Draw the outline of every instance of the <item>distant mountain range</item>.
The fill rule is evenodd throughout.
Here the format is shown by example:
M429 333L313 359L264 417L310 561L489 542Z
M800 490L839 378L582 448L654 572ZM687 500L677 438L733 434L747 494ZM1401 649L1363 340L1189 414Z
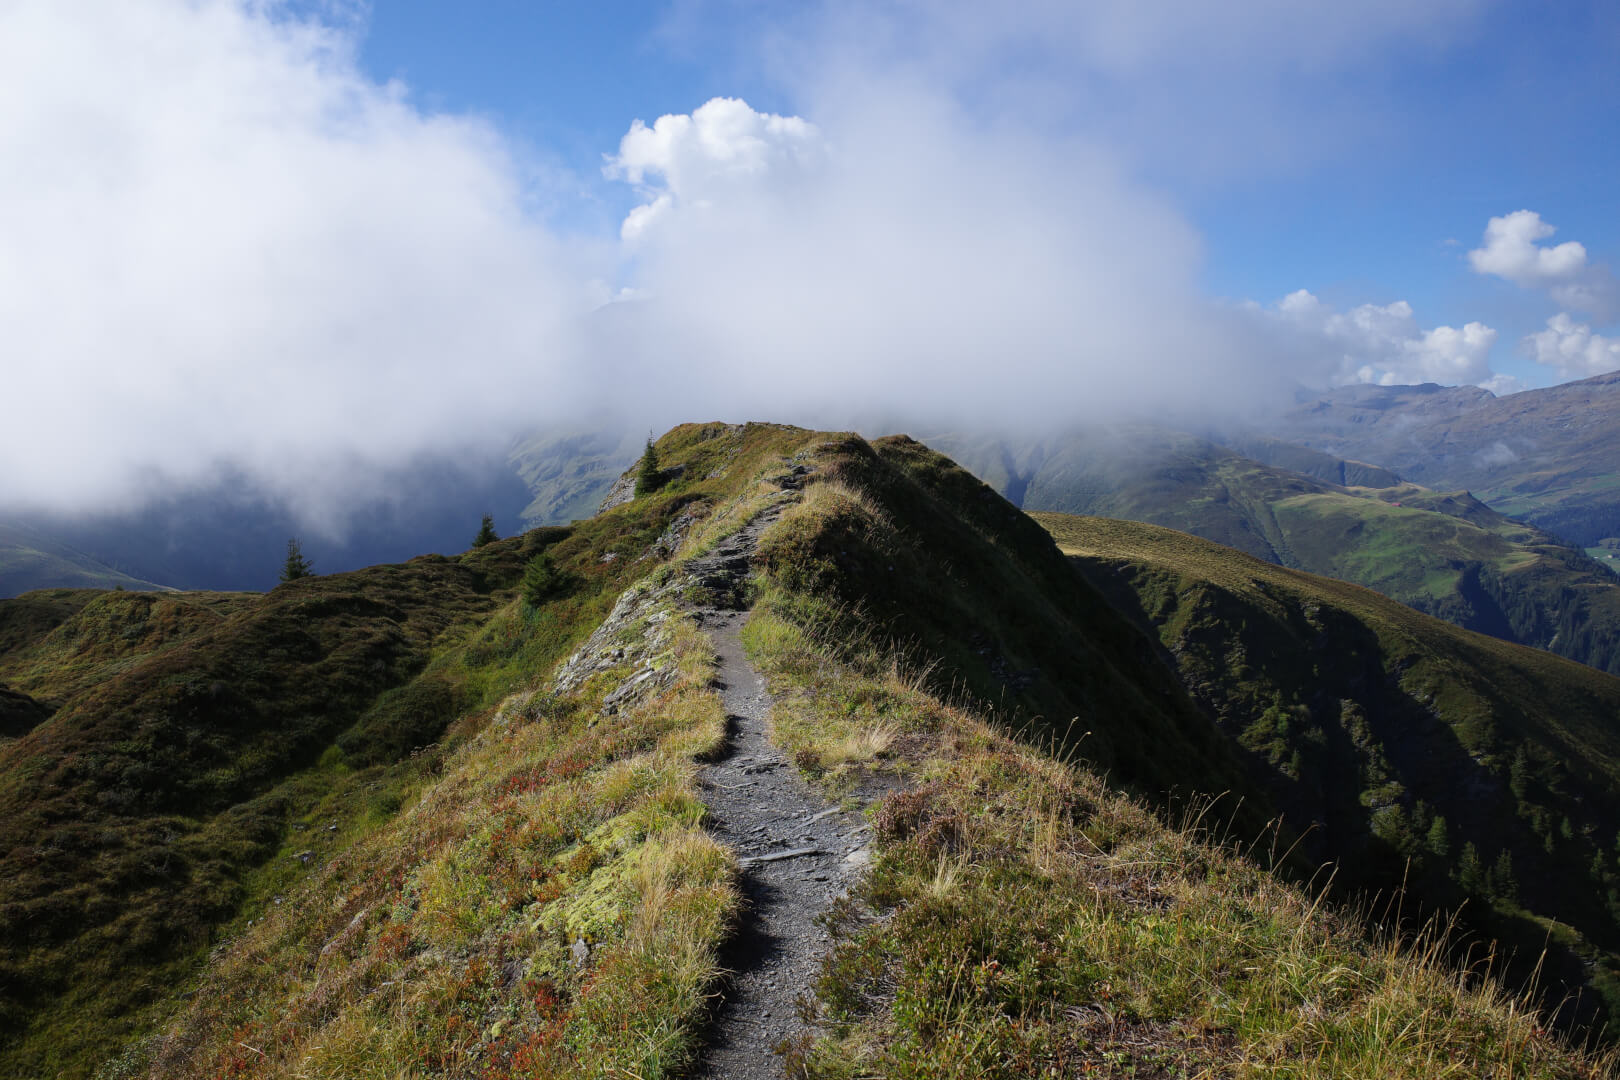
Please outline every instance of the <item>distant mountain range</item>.
M1475 387L1349 385L1326 393L1301 393L1294 408L1259 428L1259 433L1336 456L1376 463L1410 481L1441 490L1465 489L1494 509L1529 522L1583 547L1596 547L1620 537L1620 371L1564 384L1500 397Z
M1615 576L1620 496L1620 374L1499 399L1477 388L1356 386L1310 397L1262 431L1253 428L1199 436L1146 425L1093 427L1062 435L1011 440L991 433L944 433L928 438L1026 510L1104 516L1162 525L1224 544L1273 563L1361 584L1457 625L1552 652L1620 674L1620 579Z

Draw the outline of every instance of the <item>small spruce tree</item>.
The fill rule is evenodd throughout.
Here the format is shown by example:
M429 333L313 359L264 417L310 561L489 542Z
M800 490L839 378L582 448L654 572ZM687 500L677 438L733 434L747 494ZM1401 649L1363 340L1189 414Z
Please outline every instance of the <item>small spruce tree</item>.
M486 513L482 516L480 528L473 542L473 547L482 547L500 538L494 528L493 515Z
M1505 849L1500 852L1489 875L1489 892L1494 899L1508 903L1516 903L1518 899L1518 884L1512 866L1512 858L1510 852Z
M638 465L635 494L641 496L657 490L662 485L663 479L656 448L649 433L644 450Z
M1427 848L1435 855L1444 859L1449 853L1449 834L1446 819L1442 816L1437 815L1430 826L1427 836Z
M280 576L281 582L288 582L310 576L312 572L312 563L302 553L299 540L295 537L289 539L287 546L287 555Z
M1487 887L1486 874L1481 864L1476 847L1471 841L1464 843L1459 860L1457 880L1463 890L1474 895L1484 895Z
M521 588L523 599L530 608L538 609L548 600L565 591L570 583L569 575L555 566L548 553L542 552L529 561L526 566Z

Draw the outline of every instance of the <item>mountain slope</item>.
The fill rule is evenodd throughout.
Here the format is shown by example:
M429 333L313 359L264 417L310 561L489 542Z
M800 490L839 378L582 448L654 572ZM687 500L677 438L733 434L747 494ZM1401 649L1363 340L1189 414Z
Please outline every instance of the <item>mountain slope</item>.
M1098 430L1042 446L1038 467L1022 479L1023 508L1145 521L1190 533L1282 565L1355 582L1460 626L1551 651L1609 672L1620 673L1620 582L1599 562L1542 531L1502 515L1465 493L1435 493L1376 470L1272 443L1259 447L1274 458L1372 483L1367 487L1343 487L1253 460L1207 440L1150 427Z
M873 441L769 425L680 427L659 441L664 486L572 528L541 530L466 553L293 583L260 598L176 598L202 607L136 658L97 626L128 615L74 594L30 597L5 638L37 680L88 634L84 667L65 671L52 717L0 751L0 830L7 830L0 898L7 997L0 1071L23 1075L106 1076L467 1076L677 1075L691 1063L726 938L738 931L735 856L706 836L696 759L720 752L725 717L683 606L764 603L751 647L793 700L775 726L801 770L874 807L873 870L857 899L892 918L845 911L822 999L860 1067L815 1075L925 1069L1149 1067L1179 1046L1216 1071L1319 1057L1341 1075L1415 1075L1438 1055L1480 1072L1528 1058L1549 1076L1592 1075L1598 1066L1536 1030L1517 1006L1427 957L1364 937L1354 924L1193 832L1177 831L1097 778L1128 787L1160 811L1256 831L1274 812L1270 775L1250 771L1249 750L1187 694L1156 641L1079 574L1040 527L948 459L903 436ZM769 510L782 515L760 538L753 586L688 565ZM1606 754L1578 710L1546 730ZM1477 674L1461 665L1426 683L1444 702ZM1585 772L1548 778L1585 796L1583 814L1604 812ZM1197 794L1223 791L1243 802L1210 812Z
M1317 823L1302 844L1315 858L1339 860L1342 874L1366 886L1406 885L1427 904L1459 905L1464 899L1492 916L1481 924L1534 955L1549 930L1554 943L1553 970L1573 988L1586 982L1583 964L1595 964L1594 984L1613 1008L1620 969L1620 834L1620 680L1555 657L1460 630L1351 584L1280 568L1197 538L1146 524L1040 513L1038 519L1094 583L1156 633L1194 695L1247 755L1254 775L1264 777L1274 804L1296 823Z
M1597 547L1604 538L1620 537L1620 467L1613 450L1620 442L1620 371L1550 387L1498 397L1477 388L1427 385L1411 387L1353 386L1318 394L1301 394L1297 407L1263 425L1265 433L1341 457L1353 457L1387 467L1407 479L1429 487L1468 490L1495 509L1527 521L1583 547Z
M692 755L719 753L711 661L691 652L690 620L672 603L761 602L750 625L751 649L782 695L773 728L800 766L852 801L874 800L871 874L828 926L837 943L818 983L824 1038L789 1042L794 1073L815 1076L1215 1072L1316 1061L1319 1076L1422 1076L1439 1059L1479 1075L1517 1064L1547 1076L1591 1076L1604 1066L1536 1030L1522 1008L1426 956L1374 940L1227 850L1164 824L1070 763L1079 733L1017 713L1011 699L1078 703L1114 762L1144 783L1178 768L1173 754L1138 758L1129 729L1183 736L1190 763L1220 783L1221 758L1196 753L1215 729L1180 694L1146 638L1107 606L1029 522L960 470L914 443L751 426L666 436L659 455L693 477L603 514L600 527L689 495L695 519L673 562L640 560L647 571L578 653L505 703L477 736L446 755L444 774L392 822L328 862L278 909L231 941L145 1059L125 1058L123 1074L157 1076L461 1076L688 1076L722 937L750 940L749 912L725 898L752 873L696 829L706 811ZM760 541L761 573L750 590L698 567L729 558L722 538L779 511ZM974 699L995 688L1009 700L998 725L975 715L959 694L964 679ZM1069 665L1027 667L1045 653L1070 656ZM1020 744L1003 724L1013 722L1043 748ZM802 970L766 969L803 986Z
M40 532L22 525L0 522L0 599L41 588L123 588L133 590L162 590L165 586L126 574Z
M53 714L0 750L0 1002L0 1074L86 1075L102 1052L140 1030L206 950L215 929L303 875L308 860L379 826L436 767L440 750L423 753L458 719L476 728L480 711L558 657L605 613L624 584L652 570L658 559L641 562L696 494L672 493L581 529L540 529L450 558L436 556L285 584L266 595L38 593L0 603L0 679L55 706ZM554 595L539 618L512 602L526 563L544 550L558 566Z

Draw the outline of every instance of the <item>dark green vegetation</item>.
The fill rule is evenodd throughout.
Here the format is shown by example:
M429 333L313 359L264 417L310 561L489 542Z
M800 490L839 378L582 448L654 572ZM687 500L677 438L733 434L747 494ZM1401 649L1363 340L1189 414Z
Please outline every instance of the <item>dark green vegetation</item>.
M998 455L1012 453L997 443L968 444L969 463L994 482L1022 491L1024 509L1113 517L1153 523L1196 535L1282 565L1352 581L1466 628L1551 651L1612 673L1620 673L1620 585L1605 566L1550 534L1503 515L1464 492L1442 494L1403 482L1385 471L1270 440L1252 439L1250 448L1279 464L1264 464L1209 441L1157 428L1112 428L1073 437L1004 461Z
M0 682L55 711L0 749L0 1075L85 1075L116 1044L141 1031L206 952L217 927L265 906L317 861L383 822L439 768L452 724L476 730L481 715L512 690L529 685L600 620L623 587L660 563L640 557L668 541L672 523L728 493L726 481L673 481L656 495L571 528L539 529L467 552L294 581L265 594L34 593L0 603ZM677 428L661 445L666 459L701 463L685 475L706 476L782 437L775 428ZM543 550L571 584L538 610L517 603L524 568Z
M42 588L124 588L134 590L158 590L166 587L120 571L36 529L0 522L0 597L7 596Z
M1498 398L1475 387L1408 386L1404 387L1350 386L1319 394L1300 394L1296 408L1264 425L1265 433L1333 455L1376 463L1428 488L1468 490L1495 509L1531 523L1582 547L1598 547L1605 538L1620 537L1620 469L1614 450L1620 443L1620 373L1609 374Z
M1550 944L1545 978L1555 999L1565 989L1588 989L1576 1012L1592 1009L1594 988L1613 1011L1620 959L1620 680L1552 656L1466 632L1344 582L1283 569L1194 537L1134 522L1036 514L1091 581L1157 636L1195 698L1244 752L1271 801L1296 828L1312 827L1299 843L1312 862L1334 860L1340 884L1389 891L1406 882L1410 903L1465 909L1467 923L1518 948L1521 968Z
M664 478L660 465L657 450L650 435L646 441L643 452L638 462L636 471L635 494L641 496L654 492L663 484Z

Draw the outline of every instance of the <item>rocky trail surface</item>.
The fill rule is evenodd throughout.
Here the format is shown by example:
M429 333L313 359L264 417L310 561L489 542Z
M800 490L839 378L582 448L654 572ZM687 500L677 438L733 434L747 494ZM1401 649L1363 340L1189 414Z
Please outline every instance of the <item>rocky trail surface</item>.
M745 907L739 932L724 962L732 972L715 1017L700 1075L727 1080L758 1080L781 1077L785 1071L776 1047L805 1030L795 1003L811 991L829 940L817 920L863 871L869 859L869 836L862 814L835 806L801 777L793 762L766 738L765 719L773 701L762 677L745 655L738 634L747 617L744 582L758 537L780 511L767 512L689 567L717 602L693 613L712 641L720 662L719 675L729 726L725 756L702 772L703 796L712 813L714 836L738 853Z

